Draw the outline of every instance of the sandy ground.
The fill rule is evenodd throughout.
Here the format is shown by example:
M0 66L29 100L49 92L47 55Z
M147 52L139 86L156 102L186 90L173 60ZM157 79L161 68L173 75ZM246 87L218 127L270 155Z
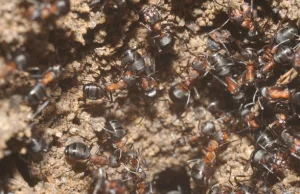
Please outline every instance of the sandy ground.
M206 108L208 104L214 98L207 89L205 83L199 83L200 99L195 98L194 92L188 106L179 119L168 96L168 90L173 82L180 79L178 75L194 56L207 51L205 33L221 25L226 19L219 16L227 10L227 0L218 0L219 5L210 1L182 0L165 0L161 13L165 20L174 23L174 32L177 36L173 51L156 57L157 77L159 81L160 96L155 99L148 99L137 88L127 91L119 91L113 94L114 100L113 109L109 100L84 101L82 90L84 84L92 82L102 83L117 80L120 76L121 63L120 56L127 48L141 47L138 51L142 53L149 53L151 49L147 42L148 32L139 22L139 10L148 5L157 1L142 1L130 6L118 17L109 16L97 9L91 9L86 0L71 0L71 10L67 15L49 22L34 22L25 17L26 7L23 1L14 0L10 1L1 0L0 19L1 66L5 63L6 53L12 53L21 48L25 48L32 58L31 64L45 70L50 66L59 63L64 67L64 72L52 89L51 102L40 115L30 122L28 117L33 111L20 100L36 82L28 73L16 70L6 79L0 79L0 135L0 177L0 191L18 193L88 193L91 182L91 172L98 167L90 163L84 164L74 164L67 161L64 155L65 146L74 141L80 141L92 146L92 151L101 150L108 155L111 149L99 136L107 119L116 117L128 130L128 143L134 143L134 148L139 149L148 163L147 180L155 182L162 181L168 190L176 190L178 183L163 181L159 177L165 172L188 171L186 161L200 157L204 145L194 146L187 145L176 149L175 154L172 134L177 138L184 134L186 130L197 132L199 122L217 119ZM212 179L214 183L229 185L229 172L232 171L231 182L236 175L251 176L253 170L243 171L253 149L253 141L248 137L231 134L229 145L218 153L217 162ZM296 0L286 0L284 1L267 1L267 5L278 15L279 19L276 23L270 22L270 27L265 33L270 36L277 28L278 23L285 17L290 21L294 21L300 17L300 2ZM286 177L272 188L276 194L286 190L300 193L299 186L300 178L295 165L291 164L285 173ZM49 151L38 156L32 156L25 147L30 137L42 137L50 146ZM28 168L22 171L29 171L35 182L31 184L22 177L18 169L22 168L19 163L25 164ZM110 179L119 178L123 168L114 169L105 167ZM196 187L188 176L179 177L184 182L189 181L192 188ZM195 31L188 30L185 26L191 23L196 26ZM206 193L201 189L195 188L194 193ZM242 1L231 1L237 6ZM264 18L259 22L264 23L269 18ZM163 193L167 190L156 191Z

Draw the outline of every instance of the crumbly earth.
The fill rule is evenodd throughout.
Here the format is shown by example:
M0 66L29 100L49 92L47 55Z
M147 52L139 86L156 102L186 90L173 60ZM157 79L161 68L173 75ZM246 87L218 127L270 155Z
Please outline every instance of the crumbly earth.
M128 130L128 143L133 143L135 148L140 150L148 163L147 180L152 181L154 175L176 166L186 169L188 160L200 157L204 145L193 147L189 145L174 149L172 134L177 138L184 134L187 128L196 133L199 122L217 119L205 108L212 99L204 88L199 88L200 98L196 98L192 91L192 99L182 115L176 112L168 97L168 90L174 82L180 80L179 76L194 56L207 52L205 33L221 25L225 20L217 16L227 11L227 0L217 0L218 4L211 1L183 0L165 0L160 12L166 21L173 23L177 38L172 52L156 57L157 75L160 85L160 96L154 100L148 99L137 89L126 91L119 91L113 94L114 102L113 104L106 99L94 101L84 100L82 90L84 84L92 82L102 83L117 80L122 70L120 56L127 48L138 48L139 52L145 54L151 51L147 41L149 31L139 24L139 11L148 4L156 4L157 0L139 1L117 17L107 15L98 8L90 8L87 0L71 0L71 11L66 15L54 21L41 23L32 21L24 17L26 10L22 0L0 0L0 21L1 65L5 65L5 56L23 47L30 53L33 65L45 70L51 65L59 63L64 67L64 73L52 88L51 103L43 110L41 115L29 122L28 117L34 111L16 99L23 98L36 82L29 74L17 70L6 79L0 79L0 135L0 158L5 165L11 163L9 168L0 171L0 188L17 194L26 193L88 193L91 182L91 171L97 167L90 163L83 164L67 161L64 155L65 146L74 141L80 141L92 146L92 152L103 150L104 154L109 154L107 143L99 136L107 119L116 117ZM232 134L228 145L218 153L216 168L213 177L213 182L229 186L235 175L244 175L248 177L253 173L251 169L244 170L253 149L253 141L248 137ZM34 133L38 134L50 144L49 152L43 153L40 160L26 159L32 177L38 179L37 183L32 186L25 181L15 164L16 154L24 155L27 151L25 142L31 137L31 126L35 126ZM296 0L275 1L266 1L274 11L279 14L280 20L284 18L294 21L299 18L300 1ZM285 172L286 177L272 188L276 194L285 191L300 193L299 187L300 177L293 164ZM116 169L104 167L111 179L119 178L123 167ZM266 34L271 37L279 24L269 21ZM232 0L229 6L239 6L242 0ZM192 31L185 27L190 24L195 27ZM258 22L264 24L269 18L265 18ZM200 188L194 193L203 193ZM195 187L191 179L191 188Z

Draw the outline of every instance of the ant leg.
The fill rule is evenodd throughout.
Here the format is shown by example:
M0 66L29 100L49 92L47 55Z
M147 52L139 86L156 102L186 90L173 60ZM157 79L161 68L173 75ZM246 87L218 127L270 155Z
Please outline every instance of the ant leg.
M122 163L121 162L121 166L122 166L129 172L134 174L138 176L139 174L138 173L131 170L126 166Z
M208 35L214 32L223 28L230 20L231 19L227 19L221 26L209 32ZM217 2L215 0L213 1Z
M149 169L149 165L148 165L146 160L142 154L141 155L140 147L138 150L139 157L141 158L141 162L144 166L146 169L144 170L148 171Z
M152 32L151 28L145 24L141 22L139 22L139 24L146 28L149 32Z
M292 153L291 154L292 156L299 160L300 160L300 156L296 155L298 154Z
M137 172L140 167L140 162L138 158L137 161L137 162L136 170Z
M255 104L256 102L255 101L256 95L258 91L258 89L256 89L256 90L253 97L253 101L252 102L245 105L244 107L247 108L247 107Z
M293 46L293 50L296 50L300 45L300 43L298 43L294 48Z
M187 107L190 100L191 93L189 89L187 101L184 108L185 110L186 108Z
M200 159L190 159L192 160L188 160L187 163L187 164L192 163L198 161L200 161Z
M102 183L105 181L103 169L101 168L100 167L97 171L97 175L96 175L98 178L98 180L93 191L93 194L97 194L102 186ZM107 174L106 175L107 177Z
M50 101L50 97L49 96L48 100L47 100L40 106L38 108L33 115L29 115L29 119L31 120L35 118L36 116L42 112L45 107L49 104L51 100Z
M261 103L260 98L259 96L258 101L258 103L262 111L263 109L264 111L264 108Z
M210 73L214 76L213 77L217 79L220 83L226 87L227 87L227 84L217 76L214 74L210 72L208 73Z
M152 186L152 182L150 182L149 185L149 194L153 194L154 193L153 190Z
M196 99L199 100L200 100L200 95L196 87L193 87L193 89L195 93Z
M146 112L146 107L144 107L145 110L141 119L137 124L140 124L143 120L145 118L146 114L147 110ZM154 100L153 100L150 105L150 109L153 105L154 103Z
M119 155L118 159L121 159L122 155L122 149L118 148L114 151L114 156L118 156L117 155L118 150L120 153L120 157Z
M176 143L176 139L173 133L171 131L171 136L175 143ZM175 155L175 151L177 147L176 145L174 146L173 155Z
M251 10L250 8L251 13L251 17L253 20L253 6L254 0L251 0Z

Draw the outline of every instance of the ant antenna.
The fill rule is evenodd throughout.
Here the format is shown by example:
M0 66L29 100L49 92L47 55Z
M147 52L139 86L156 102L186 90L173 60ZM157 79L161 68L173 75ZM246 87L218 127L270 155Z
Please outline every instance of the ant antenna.
M208 33L208 35L214 32L223 28L230 20L231 19L227 19L221 26L215 29ZM213 1L217 2L215 0Z
M99 190L102 186L102 184L105 180L106 179L102 177L104 177L104 173L102 168L99 168L97 171L97 175L95 176L98 176L98 180L95 187L93 191L93 194L97 194Z
M253 18L253 13L252 15L253 11L253 8L254 0L251 0L251 18Z
M298 43L294 48L293 46L293 50L296 50L300 45L300 43Z
M199 159L190 159L192 160L188 160L187 163L188 164L195 162L197 162L201 160ZM189 165L188 167L190 168Z
M257 88L256 90L253 97L253 101L252 102L245 105L244 107L247 108L247 107L255 104L255 100L258 90Z
M213 77L217 79L220 83L226 87L227 87L227 84L217 76L211 72L208 73L210 73L214 76Z
M43 111L46 106L47 108L47 106L50 102L51 101L49 96L47 97L50 99L47 100L40 106L38 108L32 115L28 115L28 119L31 120L33 119Z
M134 174L138 176L139 174L138 173L131 170L126 166L122 163L121 162L121 166L122 166L129 172Z

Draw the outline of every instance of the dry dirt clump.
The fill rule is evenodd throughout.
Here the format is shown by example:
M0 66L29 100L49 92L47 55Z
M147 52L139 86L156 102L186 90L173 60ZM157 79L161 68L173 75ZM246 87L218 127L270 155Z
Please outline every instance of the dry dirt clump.
M66 159L64 151L66 146L74 142L83 142L91 148L91 154L101 153L109 157L114 151L104 129L105 123L112 118L117 118L128 131L126 136L128 144L132 143L135 149L140 151L147 163L147 181L152 182L158 193L162 193L182 187L183 193L205 193L203 188L198 188L190 177L187 161L204 156L207 144L206 140L194 146L189 144L175 149L174 138L198 132L198 124L209 120L216 121L216 116L207 109L208 104L218 98L218 93L210 94L210 89L221 85L212 86L205 82L197 83L198 96L192 90L190 102L183 110L173 105L167 94L174 83L182 81L181 77L186 76L186 70L195 56L210 52L206 46L208 32L222 25L226 20L229 6L237 7L244 2L240 0L231 0L229 4L227 0L208 1L192 0L136 0L126 1L129 5L120 15L108 14L104 5L92 7L89 0L71 0L69 13L60 17L56 16L44 21L33 21L26 16L28 6L42 1L10 1L0 0L0 70L10 60L8 56L13 55L20 50L28 52L30 56L30 67L39 67L42 72L59 63L64 69L59 78L47 86L50 102L36 118L29 118L37 109L28 107L25 96L38 82L28 69L21 71L16 69L7 77L0 77L0 193L91 193L92 173L100 167L88 161L78 162ZM144 56L150 53L154 53L157 72L153 74L159 83L159 96L155 99L147 98L138 87L131 89L112 93L113 103L107 97L99 100L85 100L82 87L88 83L95 82L101 84L119 81L125 69L121 64L121 54L129 48L135 49ZM218 153L216 167L212 176L212 184L230 185L229 181L234 182L233 177L239 175L250 177L253 173L252 169L245 170L255 143L247 136L232 133L229 138L229 143ZM160 56L150 43L149 30L141 24L141 10L150 4L155 4L161 2L158 7L163 18L169 23L172 34L176 34L174 48ZM300 2L296 0L284 1L269 0L259 4L264 10L265 6L274 12L265 15L276 18L276 22L261 17L258 21L261 26L267 23L266 36L271 37L277 29L280 22L284 19L296 24L299 17ZM281 193L286 190L299 194L299 171L295 171L294 162L285 171L285 178L273 186L274 193ZM34 153L27 147L32 138L42 138L47 146L46 152ZM123 166L112 168L104 166L110 180L117 179L126 179L121 175L126 171ZM256 187L263 187L264 183L260 180ZM171 175L164 178L165 173ZM170 178L173 173L175 178Z

